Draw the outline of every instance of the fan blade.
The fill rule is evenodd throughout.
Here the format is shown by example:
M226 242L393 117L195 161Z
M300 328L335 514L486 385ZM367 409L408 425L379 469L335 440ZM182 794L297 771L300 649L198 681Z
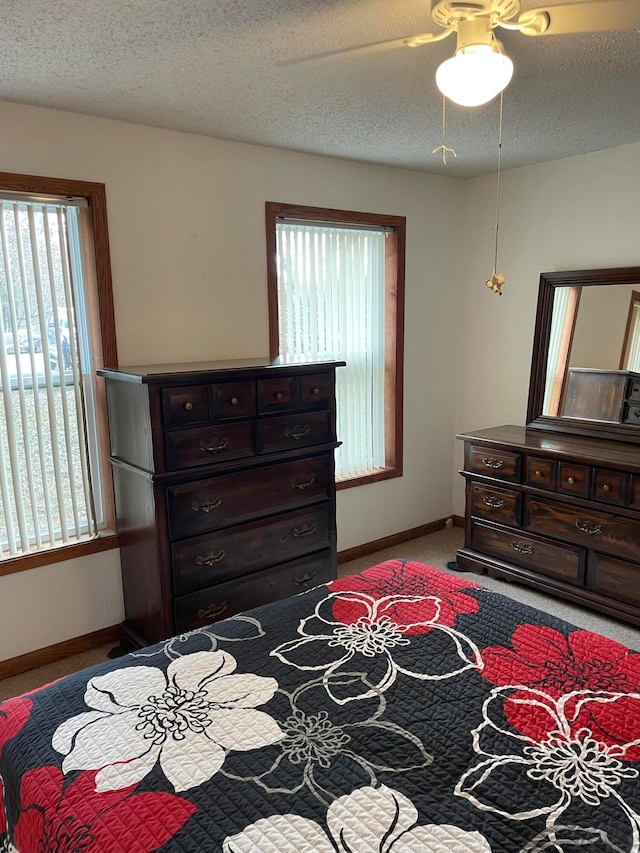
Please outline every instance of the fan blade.
M521 15L517 27L526 35L551 35L624 30L640 28L640 2L636 0L589 0L582 2L535 8ZM548 23L546 27L533 25L529 31L527 25L530 19L538 24L544 17Z
M331 60L337 57L369 54L406 47L414 47L440 40L451 34L455 30L451 27L438 33L427 33L351 47L308 56L290 60L283 60L277 64L283 67L302 64L318 63Z

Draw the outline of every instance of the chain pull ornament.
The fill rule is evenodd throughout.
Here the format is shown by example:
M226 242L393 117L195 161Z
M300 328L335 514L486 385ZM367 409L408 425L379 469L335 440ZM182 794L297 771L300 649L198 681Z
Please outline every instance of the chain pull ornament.
M502 295L502 287L505 283L505 276L501 273L497 273L498 259L499 219L500 187L501 159L502 135L503 113L503 92L500 92L500 99L498 146L497 178L496 191L496 207L495 240L494 265L493 273L490 279L486 280L486 286L499 295Z
M445 142L446 128L446 99L443 95L442 102L442 144L432 150L432 154L436 154L441 151L443 164L446 166L446 156L448 152L455 157L458 157L454 149L446 146Z

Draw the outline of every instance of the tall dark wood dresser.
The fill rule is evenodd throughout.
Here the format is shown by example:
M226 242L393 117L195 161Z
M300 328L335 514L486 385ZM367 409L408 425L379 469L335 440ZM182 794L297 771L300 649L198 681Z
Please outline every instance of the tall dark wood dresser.
M316 586L336 577L336 544L334 451L336 447L335 371L343 362L297 363L263 360L241 361L99 370L106 382L110 435L110 460L113 471L125 606L121 637L124 647L137 648Z

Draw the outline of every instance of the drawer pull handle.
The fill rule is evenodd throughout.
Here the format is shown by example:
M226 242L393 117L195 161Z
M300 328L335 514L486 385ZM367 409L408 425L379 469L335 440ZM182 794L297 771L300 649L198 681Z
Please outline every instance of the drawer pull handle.
M640 419L640 408L636 408L633 410L633 414L636 419ZM636 390L637 389L634 389L634 393Z
M302 538L310 536L317 532L318 527L315 522L308 525L303 525L303 526L294 528L293 533L294 537Z
M206 441L200 442L199 447L203 452L212 453L217 453L227 448L228 444L228 438L225 438L218 440L211 438Z
M204 608L199 609L197 613L198 618L202 620L207 619L215 619L224 613L227 608L227 601L215 602Z
M319 396L321 392L321 389L318 387L314 387L312 391L313 396Z
M236 397L232 397L230 400L230 404L235 407L236 405L237 407L239 403L239 399Z
M291 482L292 488L300 490L304 490L314 484L316 480L314 475L310 475L308 479L298 482Z
M605 483L606 484L603 484L602 488L604 492L608 492L610 491L610 487L609 484Z
M185 410L190 411L193 409L193 403L189 401L184 404L184 406Z
M501 508L505 505L505 501L494 496L483 496L482 500L484 504L488 507L493 508Z
M202 512L206 513L210 512L219 507L222 503L222 499L217 498L212 500L206 500L202 502L198 502L196 501L192 502L191 507L192 511L197 512Z
M293 440L298 440L308 435L310 431L310 427L308 424L302 425L297 424L290 427L285 427L284 432L285 437L295 439Z
M212 566L216 564L224 559L226 555L224 550L220 550L216 555L211 551L204 555L198 555L195 560L195 563L200 566L203 565Z
M542 476L542 471L540 470L536 470L535 473L536 478L541 478Z
M587 535L599 535L602 531L602 525L598 523L585 519L584 520L576 519L575 524L576 528Z
M512 541L511 545L514 551L522 554L529 555L533 554L534 550L533 546L519 541Z
M568 484L571 485L575 484L575 479L573 476L569 476L567 479Z
M482 458L483 464L487 467L494 469L502 468L504 464L504 460L493 457L486 457L486 456Z
M315 572L311 573L305 573L304 575L294 578L293 583L296 586L306 586L313 581L316 577L316 573Z
M284 395L282 392L278 392L275 394L276 400L280 402L284 400Z

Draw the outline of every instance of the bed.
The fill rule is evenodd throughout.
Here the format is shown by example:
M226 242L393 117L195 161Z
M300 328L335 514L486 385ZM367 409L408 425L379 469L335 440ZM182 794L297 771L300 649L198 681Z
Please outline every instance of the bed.
M628 853L640 850L640 655L611 640L573 626L476 585L469 575L453 575L412 561L390 560L354 575L91 668L0 705L0 850L22 853L134 853L188 851L290 853Z

